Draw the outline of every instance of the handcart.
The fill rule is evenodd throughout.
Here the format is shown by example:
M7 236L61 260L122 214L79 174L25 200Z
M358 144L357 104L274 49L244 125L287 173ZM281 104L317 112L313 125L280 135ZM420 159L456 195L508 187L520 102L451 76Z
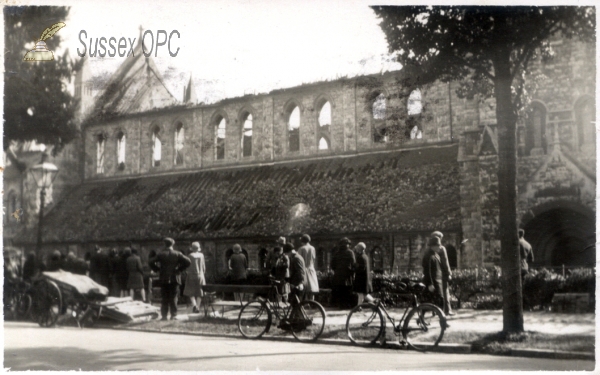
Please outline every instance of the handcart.
M32 301L31 316L41 327L50 327L55 325L60 316L66 316L74 319L79 327L90 326L101 316L123 322L127 322L153 319L159 316L159 308L137 301L133 301L130 297L124 298L108 297L108 289L86 276L60 270L55 272L43 272L41 276L34 281L31 290Z

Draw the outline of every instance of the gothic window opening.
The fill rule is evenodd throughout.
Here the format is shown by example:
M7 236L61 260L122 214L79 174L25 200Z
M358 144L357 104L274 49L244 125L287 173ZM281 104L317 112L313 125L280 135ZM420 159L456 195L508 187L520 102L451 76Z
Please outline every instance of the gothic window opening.
M576 108L575 113L577 125L578 137L580 147L585 144L595 144L595 104L593 100L588 99L579 103Z
M386 123L387 99L384 93L377 93L372 102L372 117L374 122L373 131L373 139L375 143L385 143L389 141L389 136L386 127Z
M177 123L174 135L174 165L183 165L184 161L183 148L184 150L184 128L181 122Z
M162 149L161 151L162 146L160 136L160 129L157 125L153 128L152 135L152 167L156 167L160 166L162 156L161 153Z
M408 98L407 103L407 111L408 117L407 121L408 129L410 129L409 133L410 139L422 139L422 132L420 124L420 116L422 112L422 98L421 91L418 89L412 91Z
M126 137L124 133L120 131L117 135L117 159L118 169L120 170L124 170L125 166L126 148Z
M531 155L532 149L537 149L542 150L544 154L547 152L546 127L546 110L544 106L538 103L534 103L530 112L527 118L526 127L525 152L526 155Z
M318 150L328 150L330 147L329 141L330 137L330 129L332 121L331 106L330 102L326 101L321 107L319 112L318 123Z
M96 173L99 174L103 174L104 172L104 161L105 143L106 139L104 135L100 133L97 137L96 145L97 147L97 166Z
M252 155L252 141L253 119L252 114L246 112L246 115L242 117L243 119L241 144L243 157L248 157Z
M225 150L226 128L226 122L225 118L221 117L217 122L215 137L215 160L223 160L225 157Z
M318 148L320 150L328 150L329 148L329 144L328 140L324 137L321 137L319 141Z
M375 98L374 103L373 101L372 112L373 118L376 120L385 120L386 116L386 109L387 105L386 101L386 97L383 93L379 93Z
M374 272L381 273L383 272L383 252L381 248L382 247L376 246L372 249L371 254L372 268Z
M300 147L299 126L300 128L300 110L298 106L294 106L290 112L288 123L288 148L290 152L294 152L299 151Z

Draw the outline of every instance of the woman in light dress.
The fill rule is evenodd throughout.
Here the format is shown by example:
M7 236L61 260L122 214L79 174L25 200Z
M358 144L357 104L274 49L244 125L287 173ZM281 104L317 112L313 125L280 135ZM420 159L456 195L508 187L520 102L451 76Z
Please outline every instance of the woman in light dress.
M300 239L302 245L297 252L303 257L305 264L307 281L308 287L306 291L306 297L310 300L314 300L314 295L319 292L319 288L315 264L316 252L314 247L310 243L311 239L308 234L303 234Z
M184 291L184 295L190 298L191 303L193 307L193 313L199 313L202 300L204 294L202 286L206 284L205 277L205 261L204 256L201 252L201 248L199 242L193 242L191 246L192 248L189 257L192 265L187 269L186 284Z

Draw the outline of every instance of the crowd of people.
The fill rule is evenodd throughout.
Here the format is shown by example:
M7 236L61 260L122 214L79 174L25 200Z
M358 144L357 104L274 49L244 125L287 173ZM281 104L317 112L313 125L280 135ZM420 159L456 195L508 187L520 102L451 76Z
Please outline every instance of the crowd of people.
M98 246L83 259L77 258L73 252L64 255L58 250L51 253L45 261L37 261L35 253L29 253L20 271L5 259L5 277L18 279L20 273L24 281L31 281L40 271L56 271L60 269L77 274L88 275L97 283L107 287L111 296L121 297L130 296L135 299L147 300L146 288L150 269L158 273L161 290L161 316L166 320L170 311L171 319L177 317L177 299L181 294L190 300L194 314L199 312L204 294L203 287L206 283L206 264L199 242L193 242L186 254L174 249L175 240L165 237L163 250L150 252L148 262L149 269L144 267L138 250L130 246L123 249L102 249ZM260 267L264 273L276 280L280 299L285 302L289 301L291 296L313 300L319 291L319 283L315 266L316 253L308 234L303 234L298 240L298 248L284 237L278 238L271 252L265 249L259 251ZM346 237L340 240L331 257L329 267L332 272L331 283L332 288L331 301L333 307L350 308L363 302L368 294L373 292L371 267L365 243L359 242L352 247L352 242ZM454 315L450 304L449 285L452 275L446 250L441 241L444 235L436 230L428 240L422 261L423 281L438 306L448 315ZM231 284L244 285L247 281L249 263L247 253L238 243L227 253L228 279ZM524 267L532 257L532 252L520 231L519 235Z

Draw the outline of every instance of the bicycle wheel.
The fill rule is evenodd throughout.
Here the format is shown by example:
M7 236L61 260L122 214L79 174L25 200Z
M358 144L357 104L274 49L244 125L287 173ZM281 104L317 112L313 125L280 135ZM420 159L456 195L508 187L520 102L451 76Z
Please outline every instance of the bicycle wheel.
M436 347L442 339L446 328L446 319L443 313L437 306L430 304L422 304L415 308L411 309L405 320L402 331L403 337L411 348L420 351L425 351Z
M374 345L383 333L385 328L385 321L381 312L377 306L369 303L364 303L351 310L348 316L346 324L346 330L348 337L353 344L366 346Z
M19 319L26 319L28 318L31 311L32 305L32 297L30 293L26 293L21 296L21 297L18 303L17 308L17 315Z
M243 306L238 317L238 327L241 334L246 338L260 338L263 334L269 330L272 320L272 316L268 306L263 302L255 301L251 301Z
M45 280L37 283L33 300L32 309L32 314L36 322L42 327L50 327L54 325L62 311L62 296L59 288L53 281Z
M293 308L290 314L290 323L293 336L298 340L304 342L309 342L316 341L323 331L324 330L326 315L324 308L317 301L306 301L302 301L302 302Z

